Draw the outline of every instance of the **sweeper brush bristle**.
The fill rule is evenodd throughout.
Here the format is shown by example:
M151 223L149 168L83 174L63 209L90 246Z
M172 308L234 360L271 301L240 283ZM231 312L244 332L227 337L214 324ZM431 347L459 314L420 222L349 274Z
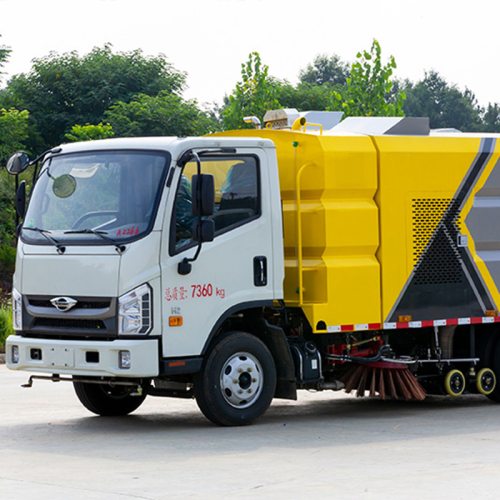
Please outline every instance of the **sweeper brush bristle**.
M417 400L422 400L426 398L426 393L412 374L407 366L403 365L396 365L380 366L382 363L377 363L378 366L368 365L358 365L354 364L341 379L345 386L345 392L349 393L355 389L357 397L363 397L368 390L370 397L378 397L384 400L388 398L394 399Z

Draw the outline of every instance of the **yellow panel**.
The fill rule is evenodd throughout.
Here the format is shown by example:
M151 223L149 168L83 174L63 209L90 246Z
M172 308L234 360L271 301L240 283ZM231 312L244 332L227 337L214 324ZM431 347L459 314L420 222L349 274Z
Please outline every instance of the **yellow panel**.
M370 138L366 136L322 135L284 130L244 130L223 133L217 135L240 136L255 136L272 139L277 148L281 195L283 204L285 269L284 298L289 306L301 306L314 331L322 330L327 326L367 323L381 323L380 267L376 255L379 243L378 208L374 200L377 189L377 160L376 151ZM300 305L298 255L298 216L296 193L299 171L303 167L300 175L302 262L302 289L303 303Z
M224 133L218 135L262 137L272 139L277 148L281 195L283 207L285 269L284 298L288 305L302 307L314 331L322 330L326 326L375 324L386 321L406 286L414 268L476 159L483 138L478 135L394 136L322 135L285 130L245 130ZM464 222L472 207L474 196L484 185L500 155L499 145L483 171L457 222L460 232L468 235L468 248L495 303L500 305L500 293L485 265L476 253L473 239ZM296 196L298 178L300 182L301 207L299 216ZM301 240L302 269L299 268L298 240ZM296 232L300 221L302 231Z
M480 145L481 137L463 137L457 133L456 137L409 137L393 136L373 137L374 142L379 152L379 190L376 196L377 203L380 208L380 231L381 245L377 254L382 270L382 289L383 307L382 316L385 320L402 292L415 264L414 259L412 213L414 200L446 198L451 199L455 194L477 155Z

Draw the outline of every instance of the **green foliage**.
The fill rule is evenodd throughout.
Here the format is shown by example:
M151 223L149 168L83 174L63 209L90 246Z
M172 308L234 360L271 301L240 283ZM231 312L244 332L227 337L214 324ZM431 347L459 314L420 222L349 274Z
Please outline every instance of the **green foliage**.
M333 89L328 85L317 85L306 83L300 83L295 87L286 82L276 87L277 95L277 99L283 108L294 108L299 111L314 110L327 110L331 104Z
M11 176L2 168L0 171L0 244L10 244L13 239L15 231L15 219L16 215L14 205L15 188Z
M238 83L234 92L229 98L221 113L224 129L239 129L253 127L243 123L243 117L253 115L261 119L267 110L283 108L295 108L300 111L311 110L342 110L345 116L401 116L403 102L405 98L404 91L392 81L393 70L397 67L393 57L384 65L381 59L381 47L375 39L369 52L365 51L358 53L356 62L350 67L337 56L318 55L313 62L300 72L300 82L296 87L287 82L280 82L269 75L268 67L262 64L259 54L255 52L250 54L248 62L242 65L242 80Z
M80 123L97 124L103 121L104 111L117 102L129 102L138 94L156 96L161 91L172 93L181 92L185 85L185 75L173 68L162 54L156 57L144 56L140 50L114 54L109 44L102 48L95 48L89 53L81 57L75 52L63 54L51 53L42 59L35 59L30 73L17 75L9 81L6 89L0 96L0 106L28 110L33 127L31 131L29 149L39 152L62 142L73 125Z
M107 124L100 123L97 125L93 125L87 124L83 126L79 125L74 125L72 128L70 133L65 134L65 136L70 142L87 141L110 138L114 135L111 125Z
M5 169L1 168L0 171L0 280L4 279L9 282L14 269L15 253L15 249L10 246L14 243L15 229L15 225L16 215L14 206L15 186L13 177L7 173Z
M180 96L164 91L157 96L138 95L130 103L120 102L113 105L105 114L106 119L111 125L116 137L137 136L176 136L201 135L209 132L212 122L208 115L199 110L196 101L183 100Z
M493 104L489 103L487 108L483 115L482 120L483 122L482 127L483 131L488 132L500 132L500 107L498 103Z
M28 120L29 114L27 111L19 111L12 109L8 111L4 109L0 109L0 246L0 277L9 277L13 270L13 264L7 252L12 251L15 259L15 250L9 247L14 241L15 225L15 210L14 206L15 188L15 184L13 176L9 175L3 167L6 163L9 156L13 151L24 149L24 142L27 137Z
M26 140L28 136L28 122L29 114L27 110L21 111L13 109L8 110L4 109L0 109L0 166L5 165L10 154L16 151L25 148L23 144Z
M4 65L7 61L11 53L11 48L4 45L0 45L0 70ZM1 77L3 73L4 72L0 71L0 80L1 82Z
M24 149L24 142L27 137L27 133L29 113L26 111L0 109L0 279L5 279L9 281L14 269L15 255L15 250L10 245L14 242L15 226L15 210L14 206L15 188L15 182L13 176L9 175L3 167L11 153L17 150Z
M16 249L7 244L3 243L0 248L0 278L9 280L12 275L14 271L16 256Z
M234 129L253 128L253 125L244 123L243 118L247 116L257 116L261 121L266 111L281 107L277 99L277 86L280 84L274 79L268 75L268 66L261 63L260 55L256 52L252 52L246 64L242 64L242 68L241 72L242 80L236 84L236 90L229 96L227 105L222 112L223 129Z
M349 76L349 65L341 60L337 55L334 54L330 56L324 55L319 55L315 58L313 63L308 65L305 69L300 71L299 78L302 84L307 84L315 86L329 85L332 86L342 86L346 84L347 79Z
M0 305L0 346L4 346L6 340L8 336L14 333L13 327L12 316L12 309L10 305Z
M397 66L393 56L389 57L389 62L383 65L381 58L381 46L375 39L369 52L365 51L357 53L357 61L352 64L350 74L346 81L346 87L338 92L334 90L334 97L337 102L332 103L330 109L339 109L339 103L346 116L403 116L403 103L406 97L403 90L393 94L393 83L391 79L394 70Z
M435 71L426 72L424 79L416 84L408 83L406 89L407 98L404 109L407 116L422 116L429 117L431 128L456 128L463 131L476 131L481 130L482 126L480 117L481 111L472 92L466 89L463 93L454 85L450 85ZM491 120L491 114L487 118Z
M0 266L3 266L11 270L15 265L16 253L15 249L8 245L3 244L0 248Z

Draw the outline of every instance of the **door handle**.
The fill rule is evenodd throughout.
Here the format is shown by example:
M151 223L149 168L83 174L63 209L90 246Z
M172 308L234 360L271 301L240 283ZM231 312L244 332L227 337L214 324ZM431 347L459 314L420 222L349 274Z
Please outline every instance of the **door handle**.
M254 279L254 286L267 286L267 257L263 256L256 256L253 261Z

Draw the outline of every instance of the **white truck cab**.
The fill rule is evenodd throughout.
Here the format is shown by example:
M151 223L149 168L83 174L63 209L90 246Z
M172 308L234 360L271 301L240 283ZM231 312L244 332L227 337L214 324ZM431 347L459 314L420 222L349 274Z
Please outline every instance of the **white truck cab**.
M64 380L66 375L72 377L78 397L86 407L98 414L128 413L140 404L147 393L172 396L174 391L192 397L192 377L199 372L209 356L214 335L255 309L273 306L273 301L283 298L283 254L281 209L275 147L270 140L251 138L158 138L115 139L64 145L46 154L38 170L19 238L13 293L14 325L17 334L7 338L7 368L39 373L33 377ZM264 412L274 393L275 378L262 373L235 384L244 395L223 391L224 403L235 415L214 416L206 401L199 406L216 423L247 423L263 411L245 416L267 390ZM263 372L265 362L242 340L236 350L246 356L230 356L223 362L243 373Z

